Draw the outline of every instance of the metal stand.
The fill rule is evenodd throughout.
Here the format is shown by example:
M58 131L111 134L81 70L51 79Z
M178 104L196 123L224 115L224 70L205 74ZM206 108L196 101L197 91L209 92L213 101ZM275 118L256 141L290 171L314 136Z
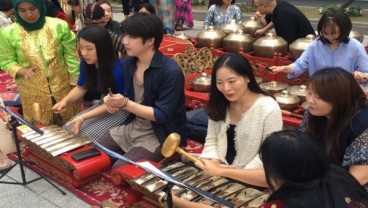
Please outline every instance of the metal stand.
M28 122L23 122L24 121L21 117L5 107L1 105L0 106L0 107L11 115L10 120L10 122L12 130L12 135L15 142L17 153L18 158L15 162L9 169L5 170L0 177L0 179L2 178L9 172L17 165L21 166L20 167L21 174L22 178L22 182L16 182L0 181L0 183L6 184L25 185L26 185L39 180L42 179L46 180L46 181L58 190L64 195L67 195L64 191L59 188L48 179L36 171L35 172L32 168L32 164L28 161L23 160L18 139L17 138L17 134L16 127L18 123L18 119L28 126L35 130L42 135L44 133L39 129L38 129ZM40 176L39 178L34 179L30 181L27 181L25 177L25 169L24 169L26 165L34 172Z

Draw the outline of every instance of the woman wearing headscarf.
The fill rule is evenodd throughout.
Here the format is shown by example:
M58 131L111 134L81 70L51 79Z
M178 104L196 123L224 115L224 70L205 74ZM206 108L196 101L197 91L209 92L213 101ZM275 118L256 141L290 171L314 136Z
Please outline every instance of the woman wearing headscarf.
M79 71L79 64L77 51L75 47L76 38L74 33L70 31L68 24L64 21L57 18L46 17L46 8L43 0L12 0L13 4L16 22L1 31L0 48L0 68L15 78L21 100L23 111L23 115L26 120L39 123L45 126L65 121L75 114L81 109L81 105L69 106L68 110L60 115L53 114L50 110L55 104L68 94L71 89L71 84L75 84ZM32 115L32 104L39 103L42 108L42 114L40 119L35 120Z

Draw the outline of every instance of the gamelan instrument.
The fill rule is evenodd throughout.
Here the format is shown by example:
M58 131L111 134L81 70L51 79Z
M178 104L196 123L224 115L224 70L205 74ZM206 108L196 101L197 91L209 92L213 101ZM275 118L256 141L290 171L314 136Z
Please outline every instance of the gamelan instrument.
M236 183L223 177L208 175L194 167L189 166L181 162L175 162L164 166L153 162L149 162L164 171L170 174L177 179L182 181L199 189L209 192L234 204L234 207L257 207L263 204L267 198L268 194L239 183ZM112 176L114 184L120 184L124 182L130 185L136 190L144 194L143 199L155 205L153 207L162 207L163 205L157 202L158 200L166 194L163 189L167 186L168 182L159 178L154 175L143 170L133 165L126 165L113 171ZM193 191L174 185L170 192L183 199L203 203L216 207L224 207L224 206L213 201L205 198Z
M32 131L19 135L20 140L26 145L25 151L23 151L24 158L36 163L39 166L51 174L65 181L75 187L85 184L99 177L101 172L102 171L110 168L110 159L103 151L97 156L79 161L74 160L71 155L88 150L93 148L92 143L93 139L81 135L75 134L69 131L55 125L52 125L41 128L44 133L42 136L34 131Z
M166 139L162 147L161 152L164 157L170 157L174 155L174 153L178 152L178 153L183 155L187 158L195 163L197 162L201 163L201 161L197 158L193 156L188 153L183 149L179 147L179 146L181 139L180 135L176 133L171 133Z

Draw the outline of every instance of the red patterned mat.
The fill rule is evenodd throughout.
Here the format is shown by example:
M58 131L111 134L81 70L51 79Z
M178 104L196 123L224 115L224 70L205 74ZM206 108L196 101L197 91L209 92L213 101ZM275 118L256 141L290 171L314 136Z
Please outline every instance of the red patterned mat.
M124 201L128 199L130 200L134 200L134 197L137 197L137 192L133 190L128 186L124 185L115 185L112 181L110 175L111 171L105 171L100 178L78 188L74 188L55 177L46 172L37 166L32 166L33 170L51 179L59 184L63 186L82 200L87 203L91 205L100 205L102 201L108 199L114 202L124 204ZM204 146L200 143L190 140L189 139L187 149L189 153L198 154L202 151L203 147ZM14 161L17 159L17 155L13 153L8 155L10 159ZM120 207L124 207L123 205Z

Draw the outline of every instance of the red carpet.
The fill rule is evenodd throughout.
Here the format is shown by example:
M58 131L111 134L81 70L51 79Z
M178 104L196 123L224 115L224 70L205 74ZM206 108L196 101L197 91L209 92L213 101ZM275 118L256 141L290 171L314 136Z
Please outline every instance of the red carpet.
M51 179L66 188L75 195L82 200L91 205L100 205L101 201L108 199L112 201L120 203L124 203L124 199L127 195L132 196L136 195L134 190L127 186L123 185L116 185L111 181L110 172L111 171L107 171L102 174L102 177L85 185L78 188L74 188L55 177L49 174L37 166L33 166L33 170ZM202 151L203 145L189 139L187 149L191 153L198 154ZM8 155L13 161L17 159L17 155L13 153Z

